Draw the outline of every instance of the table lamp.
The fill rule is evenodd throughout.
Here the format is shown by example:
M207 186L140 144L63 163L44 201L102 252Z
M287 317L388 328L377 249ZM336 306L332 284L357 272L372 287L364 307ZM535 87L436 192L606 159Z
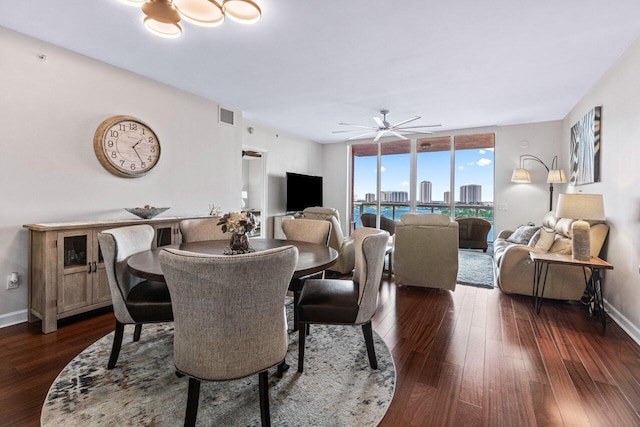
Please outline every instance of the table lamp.
M603 196L600 194L589 194L578 193L574 194L560 194L556 212L556 217L561 218L577 219L572 225L572 257L577 260L591 260L590 241L590 226L585 220L592 220L601 221L605 219L604 211Z
M242 191L241 194L242 209L243 207L244 209L246 204L245 201L248 197L248 193L247 191Z

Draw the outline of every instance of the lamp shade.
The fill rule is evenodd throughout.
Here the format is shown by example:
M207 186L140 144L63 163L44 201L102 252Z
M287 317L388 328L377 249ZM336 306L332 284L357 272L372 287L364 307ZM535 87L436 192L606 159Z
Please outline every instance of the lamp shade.
M531 176L528 170L523 168L519 168L521 169L514 169L512 175L511 181L513 182L520 183L531 183Z
M245 199L248 198L248 192L246 191L242 191L241 194L241 198Z
M257 22L261 16L261 9L256 3L251 0L223 0L222 9L226 16L234 21L245 24L249 24Z
M217 26L223 23L225 18L220 5L216 2L212 0L173 0L173 5L185 20L194 24L207 27L212 27Z
M558 203L556 213L556 217L561 218L567 218L583 220L605 220L603 197L601 194L586 194L579 193L575 194L559 194Z
M564 170L560 169L551 169L548 174L547 181L547 183L565 183L567 182L566 177Z

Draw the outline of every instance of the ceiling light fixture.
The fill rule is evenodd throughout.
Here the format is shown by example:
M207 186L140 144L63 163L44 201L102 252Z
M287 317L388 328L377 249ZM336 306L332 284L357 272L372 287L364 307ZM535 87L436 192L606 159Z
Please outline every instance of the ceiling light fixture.
M206 27L213 27L221 25L227 16L234 21L245 24L256 23L261 17L261 9L253 0L224 0L221 4L213 0L117 0L122 3L133 6L140 6L145 15L144 26L151 32L156 35L167 38L177 38L183 33L179 22L183 19L193 24Z

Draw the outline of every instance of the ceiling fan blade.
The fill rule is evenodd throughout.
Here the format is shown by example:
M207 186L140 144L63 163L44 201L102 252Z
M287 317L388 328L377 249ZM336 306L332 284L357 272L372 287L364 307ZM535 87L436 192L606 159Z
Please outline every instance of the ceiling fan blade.
M401 130L396 129L395 132L410 134L421 134L419 135L426 134L433 134L434 132L429 131L425 131L407 130Z
M388 133L388 131L384 130L383 131L379 131L373 141L373 142L377 142L381 137Z
M390 134L395 136L403 140L409 140L405 136L393 131L389 131Z
M372 126L359 125L355 124L345 123L339 123L339 125L350 126L356 127L358 128L371 129L375 130L378 129Z
M439 124L434 124L432 125L426 125L412 126L408 126L400 128L395 127L397 128L394 130L403 129L411 129L424 128L435 127L439 127L443 125Z
M362 130L360 129L353 129L349 130L343 130L333 131L330 133L342 133L357 132ZM373 129L372 132L374 132Z
M392 126L390 127L395 128L404 124L417 120L421 118L420 116L415 116L415 117L402 121L392 125Z
M365 136L376 133L377 132L372 131L371 132L367 132L353 136L350 137L346 139L347 141L357 139L359 139Z
M374 121L375 121L379 128L386 128L386 127L383 121L378 117L374 117L376 116L372 117Z

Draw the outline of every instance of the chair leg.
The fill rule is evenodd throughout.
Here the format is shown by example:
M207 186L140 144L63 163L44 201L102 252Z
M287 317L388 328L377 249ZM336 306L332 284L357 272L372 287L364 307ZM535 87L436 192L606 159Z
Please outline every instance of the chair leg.
M115 332L114 337L111 354L108 362L107 369L113 369L116 365L120 350L123 338L124 330L124 324L116 320Z
M268 371L266 370L259 373L259 396L260 400L261 420L262 427L270 427L269 393L268 384Z
M299 333L299 340L298 347L299 345L298 358L298 372L303 373L304 352L306 333L306 325L302 324L298 331Z
M296 290L293 291L294 295L294 300L293 305L294 303L293 311L294 313L293 332L297 331L299 327L299 321L298 304L300 295L300 291Z
M138 342L141 336L142 324L136 324L135 327L133 339L134 342Z
M189 378L188 395L184 426L187 427L195 426L197 416L199 400L200 385L200 381L194 378Z
M375 352L373 340L372 328L371 321L370 321L362 325L362 328L365 340L369 361L370 365L373 370L378 368Z

